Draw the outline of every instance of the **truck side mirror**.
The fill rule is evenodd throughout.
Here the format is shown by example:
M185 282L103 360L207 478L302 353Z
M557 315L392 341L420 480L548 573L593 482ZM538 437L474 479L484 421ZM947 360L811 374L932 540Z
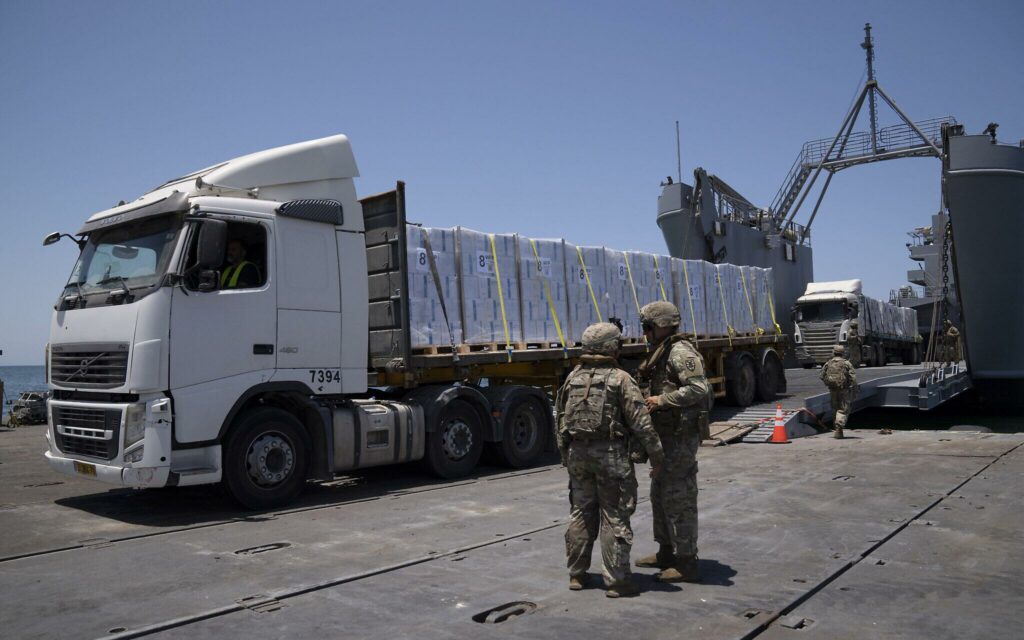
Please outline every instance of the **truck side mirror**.
M44 237L43 246L48 246L54 244L59 241L62 235L60 232L53 232Z
M200 269L214 269L220 266L223 262L225 254L227 231L227 222L220 220L209 219L204 221L200 229L197 250L197 264Z

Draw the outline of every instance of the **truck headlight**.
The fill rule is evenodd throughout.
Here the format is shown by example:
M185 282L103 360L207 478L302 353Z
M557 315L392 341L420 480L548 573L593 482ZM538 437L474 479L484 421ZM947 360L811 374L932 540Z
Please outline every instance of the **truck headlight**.
M139 462L143 459L144 451L144 445L142 445L128 453L124 454L124 462L128 462L133 463Z
M125 416L125 424L124 445L126 448L142 439L145 432L145 415L146 409L145 405L139 404L128 405Z

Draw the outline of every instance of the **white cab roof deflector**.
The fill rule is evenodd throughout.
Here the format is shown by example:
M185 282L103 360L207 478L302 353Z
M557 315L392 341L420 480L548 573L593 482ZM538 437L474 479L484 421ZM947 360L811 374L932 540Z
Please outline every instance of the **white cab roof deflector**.
M150 216L186 210L189 198L198 195L216 195L220 189L238 190L249 193L257 189L259 199L284 202L297 197L332 198L343 202L355 196L352 181L359 173L347 136L335 135L330 137L288 145L254 153L221 163L181 179L163 185L132 202L94 214L77 233L85 234L110 225Z

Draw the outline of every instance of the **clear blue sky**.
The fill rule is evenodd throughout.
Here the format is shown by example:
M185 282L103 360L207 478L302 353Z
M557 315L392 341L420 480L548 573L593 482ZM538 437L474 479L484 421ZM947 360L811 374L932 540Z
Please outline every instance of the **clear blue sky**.
M758 205L767 206L804 140L834 135L863 74L862 24L873 22L880 83L914 119L954 115L975 134L995 120L1007 142L1024 137L1024 2L471 2L64 2L3 0L0 4L0 321L1 364L40 364L53 304L76 257L72 243L43 248L39 240L50 230L75 231L86 216L188 171L252 151L340 132L350 135L362 174L356 187L366 195L407 180L411 218L436 226L462 225L654 252L665 249L655 218L659 181L675 170L674 120L681 120L684 177L698 165L723 177ZM928 223L939 201L939 161L922 159L882 163L839 173L814 228L816 279L863 277L868 293L882 296L905 282L907 230Z

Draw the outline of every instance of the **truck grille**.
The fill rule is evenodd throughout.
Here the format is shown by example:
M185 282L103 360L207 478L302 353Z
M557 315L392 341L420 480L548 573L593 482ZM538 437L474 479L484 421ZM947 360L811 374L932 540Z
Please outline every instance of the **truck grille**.
M76 387L111 388L123 385L126 379L128 359L128 344L82 344L80 345L55 345L51 347L51 383Z
M819 363L823 363L832 357L832 347L838 343L838 325L827 324L823 325L818 325L801 325L801 334L803 338L803 346L809 356Z
M119 447L119 435L122 411L118 409L101 409L80 407L52 406L53 424L57 447L62 453L111 460L117 455Z

